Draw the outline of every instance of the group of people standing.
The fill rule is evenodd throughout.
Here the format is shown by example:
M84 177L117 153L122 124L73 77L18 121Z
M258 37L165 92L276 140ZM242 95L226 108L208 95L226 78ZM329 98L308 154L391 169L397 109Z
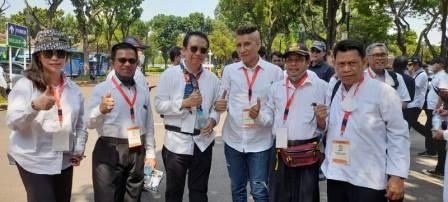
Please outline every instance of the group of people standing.
M190 32L185 35L179 64L164 70L157 86L154 103L155 111L163 117L165 132L162 154L163 163L166 171L166 202L182 201L186 181L188 182L189 200L195 202L208 201L207 194L215 135L214 129L220 121L221 113L227 113L222 130L225 154L233 202L247 201L247 184L250 184L250 193L255 201L289 201L316 202L320 200L318 183L320 168L327 179L327 197L329 202L374 202L401 200L404 196L404 181L408 176L410 160L409 130L402 111L411 99L405 88L404 79L398 74L391 76L380 61L374 60L384 55L376 50L385 48L379 44L365 49L361 43L346 39L337 43L333 50L334 68L324 61L326 49L325 42L314 42L310 51L303 45L294 43L282 54L284 69L261 58L258 52L261 46L260 34L256 26L246 25L238 28L235 33L236 49L240 61L225 66L221 79L202 67L210 45L207 35L201 32ZM62 74L63 66L69 54L68 42L63 33L53 30L45 30L38 33L31 67L10 92L6 124L12 129L8 154L11 162L16 164L26 190L28 201L70 201L73 170L83 160L87 136L86 128L96 129L99 136L92 155L92 169L94 201L140 201L143 185L144 165L156 168L154 128L148 85L138 72L141 57L139 53L146 47L137 40L130 38L113 46L111 52L112 71L106 80L95 86L85 113L83 96L78 86ZM444 92L445 78L440 78L439 93ZM445 131L435 133L437 138L445 138ZM418 98L415 107L421 106ZM179 56L173 53L173 60Z

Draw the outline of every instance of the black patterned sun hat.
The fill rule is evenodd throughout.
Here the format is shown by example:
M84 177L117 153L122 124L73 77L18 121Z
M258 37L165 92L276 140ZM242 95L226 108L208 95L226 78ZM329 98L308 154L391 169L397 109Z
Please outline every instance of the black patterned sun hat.
M57 31L53 29L44 29L46 30L42 30L37 33L36 38L33 54L41 51L48 50L64 50L69 51L70 47L68 40L64 33Z

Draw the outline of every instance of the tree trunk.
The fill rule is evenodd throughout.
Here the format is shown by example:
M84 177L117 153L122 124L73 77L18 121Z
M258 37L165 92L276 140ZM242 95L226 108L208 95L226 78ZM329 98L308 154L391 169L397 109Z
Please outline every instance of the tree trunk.
M438 18L439 13L436 12L432 17L431 21L430 21L427 25L422 31L420 34L417 45L416 49L414 53L414 55L418 55L422 46L422 42L424 37L428 35L429 31L431 30L434 25L434 24ZM429 45L431 45L430 43Z
M90 70L89 67L89 49L88 36L87 34L83 34L82 38L83 48L83 63L84 75L89 75Z
M337 24L336 19L337 11L339 7L340 3L340 0L328 0L328 5L326 21L327 23L326 25L327 29L327 33L326 42L328 49L331 49L336 40L336 32Z
M446 30L447 32L447 24L448 6L448 0L442 0L441 3L441 13L442 17L441 24L441 31L442 35L441 42L441 48L440 57L445 58L447 57L448 47L448 42L447 35ZM448 63L447 61L446 63Z

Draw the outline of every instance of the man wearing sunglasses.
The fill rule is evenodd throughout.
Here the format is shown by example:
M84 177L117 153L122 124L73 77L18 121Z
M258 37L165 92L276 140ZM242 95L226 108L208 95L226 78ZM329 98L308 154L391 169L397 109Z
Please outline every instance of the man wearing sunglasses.
M179 65L171 67L162 73L158 86L155 99L155 108L157 112L164 115L165 139L162 151L162 156L166 172L166 184L165 200L168 202L175 202L182 201L186 178L188 172L188 177L189 201L200 202L208 201L207 193L208 189L208 181L211 167L212 153L215 134L213 130L219 120L219 114L213 110L213 104L218 97L219 85L219 81L217 77L208 70L203 68L202 64L207 56L209 45L208 37L203 32L191 32L186 35L183 41L182 54L185 58Z
M137 69L134 75L134 79L137 84L138 85L147 89L149 88L149 90L156 86L153 86L149 87L149 83L147 81L143 72L142 71L142 67L144 63L145 59L144 50L149 47L136 38L132 36L128 36L122 41L132 45L136 48L137 48L138 59L135 61L138 62L137 67ZM106 79L108 80L112 78L115 74L115 70L113 68L112 71L108 74Z
M329 65L324 59L326 55L326 45L324 42L320 41L314 41L311 48L310 60L311 60L309 67L309 71L310 70L314 72L318 75L318 77L326 81L327 82L329 82L331 78L335 73L335 72L334 68Z
M138 62L137 49L131 44L123 42L116 44L112 47L111 60L115 75L110 79L98 84L94 89L87 110L86 116L87 127L91 129L97 129L99 136L92 154L92 168L94 195L95 201L102 201L106 202L115 201L140 201L141 192L143 187L144 171L144 165L147 164L154 169L156 165L155 152L154 126L148 89L136 84L134 77Z

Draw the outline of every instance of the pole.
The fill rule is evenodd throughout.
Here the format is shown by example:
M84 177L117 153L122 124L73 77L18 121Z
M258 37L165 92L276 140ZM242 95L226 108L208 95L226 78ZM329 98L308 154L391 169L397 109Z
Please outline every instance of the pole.
M70 57L70 61L69 59L70 65L70 78L74 77L73 76L72 60L72 58L73 54L71 52ZM71 39L69 36L69 46L71 49Z
M31 52L31 35L29 34L29 30L28 33L28 41L29 43L28 48L29 54L28 54L30 58L30 68L31 66L32 60L33 60Z
M9 75L10 85L10 89L12 89L12 49L13 48L9 47Z
M345 11L346 9L347 17L347 26L346 24L347 28L346 28L347 30L347 38L349 38L350 24L350 0L346 0Z

